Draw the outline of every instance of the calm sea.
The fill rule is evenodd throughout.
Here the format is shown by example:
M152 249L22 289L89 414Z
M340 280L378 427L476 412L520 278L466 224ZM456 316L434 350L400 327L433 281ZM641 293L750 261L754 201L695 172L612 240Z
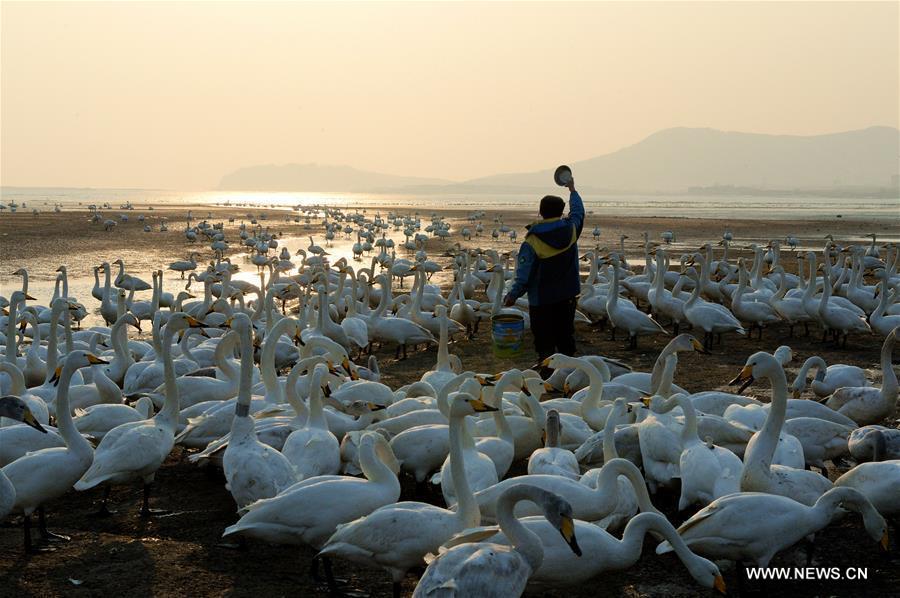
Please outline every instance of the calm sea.
M354 209L369 209L380 207L423 212L451 208L466 210L511 211L533 211L540 192L517 194L402 194L287 192L226 192L222 191L184 192L167 190L38 188L0 187L0 202L5 206L14 203L19 211L46 210L59 206L63 210L85 209L89 204L108 204L116 210L129 201L137 209L152 206L191 205L247 205L259 207L330 206ZM900 221L900 198L773 197L724 195L594 195L583 193L587 210L608 215L655 216L677 216L691 218L719 218L776 220L787 219L820 219L841 218L853 220L867 220L885 218ZM554 193L554 188L548 187L546 193Z

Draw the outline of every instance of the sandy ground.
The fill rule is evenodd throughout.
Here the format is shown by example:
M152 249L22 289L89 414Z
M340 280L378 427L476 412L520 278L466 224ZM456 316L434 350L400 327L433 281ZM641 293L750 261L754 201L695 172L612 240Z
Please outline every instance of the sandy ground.
M73 492L47 506L51 529L74 536L54 553L26 556L21 553L21 528L17 519L0 527L0 596L104 596L127 592L137 595L172 596L326 595L326 589L312 581L307 573L311 550L252 543L242 552L219 547L221 531L238 517L220 474L188 465L180 448L175 450L157 476L156 506L172 510L171 515L148 521L139 520L140 488L117 488L111 495L119 513L107 520L88 517L101 491ZM20 283L8 273L26 266L36 280L50 281L59 264L66 264L73 276L87 276L92 265L122 256L133 273L149 278L149 270L198 250L208 259L207 246L188 244L182 235L185 209L142 212L139 206L131 220L108 233L88 223L86 213L0 215L0 257L4 296ZM868 232L897 235L895 223L719 221L672 218L618 218L613 221L589 214L581 245L583 250L594 245L590 230L599 223L604 245L617 243L619 234L627 234L626 248L630 258L639 256L640 236L646 229L657 240L661 231L674 230L678 236L672 253L696 249L703 241L717 241L725 229L733 231L736 246L796 234L802 246L821 251L822 237L829 232L838 240L858 240ZM900 559L897 555L899 527L892 523L891 550L885 553L865 534L858 516L851 515L817 535L813 560L814 567L868 567L868 581L744 582L744 592L755 595L794 596L900 595ZM760 341L727 336L711 355L688 355L681 357L675 381L690 391L725 388L751 353L789 343L794 352L789 378L809 355L821 355L828 363L841 362L868 368L873 384L881 381L878 360L880 338L851 336L846 349L822 344L816 328L810 336L789 337L787 327L768 328ZM528 596L687 596L712 594L697 586L674 556L653 554L653 542L646 541L642 559L628 571L603 575L582 587L559 589L530 588ZM624 340L610 341L609 332L580 324L577 329L579 351L622 359L638 370L649 370L666 338L642 338L638 350L627 350ZM530 349L515 360L497 360L491 355L489 334L483 329L473 341L459 340L450 347L469 369L486 372L531 365L535 358ZM413 353L404 361L395 361L391 347L377 352L386 382L394 388L417 378L435 363L435 349ZM336 563L337 575L348 578L351 589L373 596L390 596L389 578L379 570L367 570L345 563ZM291 250L308 245L303 236L313 233L322 244L321 225L315 219L311 226L284 222L285 212L272 210L263 224L283 233ZM169 233L142 233L136 214L169 217ZM676 513L677 493L656 496L653 501L676 525L688 515ZM418 490L406 479L401 500L423 500L441 505L440 493ZM800 547L782 552L772 566L806 566L806 551ZM483 237L466 244L514 249L515 244ZM247 209L214 210L214 222L230 216L246 220ZM740 574L732 568L723 570L731 593L737 595ZM504 222L516 227L531 219L526 213L505 216ZM754 386L747 393L768 401L769 387ZM439 256L445 244L429 241L429 254ZM787 271L797 271L791 253L784 254ZM847 468L843 466L828 469L833 479ZM416 580L410 575L403 588L410 593ZM494 215L488 212L484 227L490 232ZM466 214L447 212L460 225ZM236 238L235 225L225 226L230 238ZM98 303L84 293L90 310ZM207 214L205 207L194 209L194 216ZM38 296L40 304L50 298Z

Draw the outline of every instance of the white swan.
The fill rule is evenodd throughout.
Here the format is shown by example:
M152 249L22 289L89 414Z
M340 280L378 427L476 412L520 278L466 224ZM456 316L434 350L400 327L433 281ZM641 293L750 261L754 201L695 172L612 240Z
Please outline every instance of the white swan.
M527 475L506 479L491 487L476 493L475 497L484 519L490 522L496 520L499 496L511 486L522 483L534 485L559 495L564 498L572 505L575 517L588 521L599 521L611 513L616 507L618 500L618 487L615 481L622 474L632 483L642 511L657 512L650 501L644 479L639 470L630 462L624 459L615 459L604 464L595 489L589 487L571 479L550 475ZM517 516L538 515L540 511L521 504L516 511Z
M670 334L662 326L646 314L636 309L630 309L619 304L619 262L618 258L613 258L613 281L607 297L606 311L613 327L613 336L617 328L627 331L630 343L630 348L636 348L638 335Z
M676 554L695 580L703 586L725 593L725 581L715 564L691 552L668 520L656 513L640 513L629 521L620 540L597 525L579 520L574 521L578 543L585 556L581 558L573 558L569 547L544 517L531 516L520 520L525 527L539 536L544 552L543 562L530 578L532 582L557 586L570 586L584 583L606 572L624 570L634 565L641 557L645 536L649 533L659 534L674 545ZM508 540L501 532L487 539L489 541L508 545ZM480 536L483 530L477 530Z
M274 497L258 501L248 506L240 520L225 530L223 537L239 534L279 544L308 545L319 550L339 525L369 514L379 507L396 502L400 495L400 485L396 475L399 468L387 442L379 433L365 432L360 444L360 464L366 479L344 476L320 476L298 482Z
M543 560L543 551L539 537L521 524L513 513L517 503L528 501L539 507L546 518L561 535L574 553L580 557L581 551L577 542L571 506L563 499L551 492L525 484L517 484L504 492L499 501L498 518L500 528L513 547L498 544L467 542L442 551L438 556L427 559L428 565L413 594L414 598L444 594L450 596L477 596L485 598L513 598L523 593L530 577L540 566Z
M239 335L241 354L240 383L231 430L231 436L223 457L223 469L227 482L226 486L240 509L260 499L273 497L297 480L293 467L286 457L271 447L259 442L254 427L256 422L250 415L251 392L253 363L252 325L248 315L240 313L232 317L231 328Z
M876 424L889 417L896 411L896 404L900 388L897 377L892 365L892 353L900 328L895 328L885 339L882 345L880 359L883 378L881 388L865 386L859 387L844 387L836 389L826 402L827 406L850 418L860 425Z
M46 431L37 420L27 404L18 397L13 395L0 397L0 416L10 420L23 423L42 433L46 433ZM1 523L12 510L15 504L15 488L4 472L0 468L0 521Z
M678 528L678 533L692 551L710 558L752 562L761 567L767 566L775 554L827 526L842 507L861 513L867 533L887 550L887 529L884 520L862 494L852 488L834 488L825 493L809 506L783 496L753 492L736 493L718 499L697 513ZM671 545L666 541L656 549L661 554L672 550Z
M98 404L82 410L76 410L76 416L73 421L80 433L91 437L100 440L112 429L122 424L148 419L153 410L153 405L150 397L141 397L133 407L123 404Z
M723 306L700 300L699 296L701 288L699 275L694 270L690 270L685 273L694 282L695 286L689 299L685 302L684 309L685 316L692 326L704 332L703 345L708 351L711 347L715 336L727 332L735 332L742 335L746 335L746 331L732 313Z
M877 293L881 293L878 305L875 310L871 313L870 322L873 330L886 337L894 329L900 325L900 313L891 315L888 311L890 305L896 305L897 291L888 292L887 287L888 282L887 278L883 278L877 288Z
M883 516L888 517L894 516L900 513L900 494L897 490L900 486L900 459L882 460L886 451L886 443L885 434L879 430L874 430L872 434L874 446L873 462L861 463L838 478L834 483L835 487L851 487L861 492Z
M785 419L787 403L787 385L783 367L773 356L764 352L758 352L750 356L741 372L732 383L742 383L746 388L757 378L766 377L772 385L772 401L762 430L751 439L746 448L740 489L746 492L765 492L788 497L806 505L813 505L818 498L832 487L832 483L826 478L814 472L772 464L772 460Z
M323 363L319 363L314 366L309 385L309 413L305 425L291 433L284 442L282 452L294 470L297 481L317 476L337 474L340 469L340 447L337 439L329 430L322 406L322 380L329 367Z
M452 477L458 502L455 511L419 502L401 502L379 508L369 515L339 527L324 545L320 555L341 557L356 563L381 566L391 574L394 585L394 594L398 596L400 584L408 570L423 563L426 554L433 553L456 533L480 524L480 513L468 483L462 460L461 436L466 416L491 410L484 402L466 393L456 393L450 403L450 467L454 472Z
M49 424L49 411L46 402L39 397L29 394L26 388L25 378L22 371L14 364L4 361L0 361L0 372L6 373L11 382L8 389L8 394L16 396L26 404L29 408L29 412L33 414L37 421L43 424ZM10 425L13 420L4 420L0 417L0 428ZM4 443L0 440L0 447ZM0 466L2 466L2 461L0 461Z
M179 399L171 353L172 341L176 332L190 328L203 328L203 323L181 312L177 312L171 316L167 325L162 344L162 355L165 372L165 402L162 409L151 419L120 425L107 433L96 449L92 465L74 486L77 491L86 490L104 482L120 484L136 478L143 481L144 491L141 513L145 516L153 514L149 507L150 487L157 471L174 446L174 435L179 409Z
M48 502L68 492L91 464L94 453L90 443L79 434L73 423L68 400L68 390L72 376L77 369L96 364L108 364L87 351L78 351L68 354L58 378L59 388L57 399L59 410L57 416L59 431L66 444L65 448L50 448L29 453L4 467L3 472L15 488L16 496L13 510L24 513L25 551L31 551L30 518L33 512ZM50 537L45 526L40 530L45 538Z
M196 270L197 266L196 257L198 254L195 252L191 252L188 260L182 260L173 262L169 264L168 269L181 273L181 278L185 278L185 273L191 271Z
M809 386L815 395L820 398L828 397L840 387L866 387L870 385L866 378L865 372L862 368L845 364L833 364L826 367L826 362L819 356L814 355L806 359L791 386L793 399L799 399L802 393L807 388L807 375L810 369L815 368L817 373Z
M439 322L439 336L437 362L434 368L422 375L421 380L428 383L434 388L435 392L439 392L443 386L456 375L451 366L448 347L449 335L449 319L447 316L447 308L441 305L435 306L435 317Z
M823 265L820 267L824 275L824 288L822 296L819 302L818 312L819 320L822 324L825 332L832 331L836 342L839 334L843 336L843 344L845 348L849 332L856 332L871 333L871 329L863 316L855 312L830 302L832 294L831 275L830 269Z
M576 480L580 478L580 469L574 454L570 451L559 448L560 421L559 414L556 410L551 409L547 413L545 434L546 438L545 447L534 451L528 459L527 471L528 475L540 474L557 475Z
M744 465L737 455L728 450L714 445L710 442L701 442L697 432L697 417L692 402L683 395L676 395L678 404L682 409L685 416L685 423L682 435L682 453L680 457L680 468L682 481L679 510L683 510L693 503L707 504L717 498L740 490L740 476Z

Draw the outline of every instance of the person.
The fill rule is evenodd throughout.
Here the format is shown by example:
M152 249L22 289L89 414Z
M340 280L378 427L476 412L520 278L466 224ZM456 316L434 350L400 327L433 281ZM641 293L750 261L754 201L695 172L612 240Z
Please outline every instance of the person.
M512 306L518 298L527 292L529 305L530 325L539 362L557 352L569 355L575 355L574 318L577 297L580 293L580 283L577 242L582 231L585 214L582 200L575 188L574 178L567 185L570 193L568 217L562 218L566 202L560 197L549 195L542 198L539 207L541 219L527 226L528 231L518 253L515 280L504 300L504 306Z

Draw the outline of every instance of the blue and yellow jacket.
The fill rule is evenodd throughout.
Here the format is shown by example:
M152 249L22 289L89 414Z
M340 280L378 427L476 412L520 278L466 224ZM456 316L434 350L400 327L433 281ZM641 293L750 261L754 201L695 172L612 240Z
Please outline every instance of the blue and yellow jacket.
M572 298L580 294L580 282L578 260L577 240L581 233L584 221L585 212L582 200L577 191L571 191L569 201L569 215L564 218L543 219L527 226L528 232L519 250L515 281L509 293L513 298L518 298L527 291L529 304L533 306L553 303Z

